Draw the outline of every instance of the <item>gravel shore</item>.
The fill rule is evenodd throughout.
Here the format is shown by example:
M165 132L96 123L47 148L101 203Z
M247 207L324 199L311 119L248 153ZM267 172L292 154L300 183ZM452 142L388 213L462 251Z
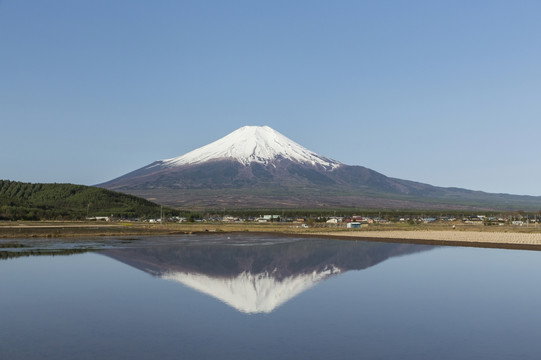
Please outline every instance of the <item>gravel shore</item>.
M454 231L451 230L447 231L430 230L406 231L394 230L386 231L361 231L333 232L323 232L312 235L346 238L373 239L402 240L409 240L413 242L419 241L423 243L428 243L433 242L439 245L444 245L447 243L450 245L467 245L472 246L493 245L490 247L496 247L508 245L515 247L535 248L538 247L541 251L541 233L523 233L501 232Z

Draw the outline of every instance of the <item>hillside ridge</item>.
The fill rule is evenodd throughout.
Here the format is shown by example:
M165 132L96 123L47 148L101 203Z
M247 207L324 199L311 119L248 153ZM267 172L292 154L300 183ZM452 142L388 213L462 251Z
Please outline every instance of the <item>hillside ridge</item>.
M156 217L160 214L160 206L148 200L128 194L121 193L101 188L82 185L53 183L29 183L6 180L0 180L0 220L36 220L53 219L74 220L83 219L88 216L111 216L129 218L149 216Z

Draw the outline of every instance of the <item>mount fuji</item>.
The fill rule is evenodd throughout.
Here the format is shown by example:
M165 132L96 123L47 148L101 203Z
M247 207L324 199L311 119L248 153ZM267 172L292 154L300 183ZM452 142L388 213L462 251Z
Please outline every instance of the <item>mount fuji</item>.
M537 210L541 208L541 197L495 194L456 188L444 188L401 179L391 178L362 166L350 166L311 151L267 126L245 126L216 141L178 157L156 161L149 165L97 186L142 197L160 203L183 208L310 208L337 207L425 209L505 209Z

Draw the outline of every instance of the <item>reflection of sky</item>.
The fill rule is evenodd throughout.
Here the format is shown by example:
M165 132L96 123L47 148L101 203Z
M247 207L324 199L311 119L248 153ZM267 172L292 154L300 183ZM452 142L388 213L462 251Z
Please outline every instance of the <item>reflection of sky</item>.
M537 360L541 351L541 313L538 309L541 302L541 288L537 285L541 271L541 252L466 248L438 247L433 250L393 258L361 271L348 271L324 281L281 305L276 311L248 316L186 286L164 281L109 257L93 254L15 258L0 262L0 347L3 358L12 360L42 358L67 359L155 359L291 359L308 358L313 360L374 358L389 359L487 359L504 360L517 358Z

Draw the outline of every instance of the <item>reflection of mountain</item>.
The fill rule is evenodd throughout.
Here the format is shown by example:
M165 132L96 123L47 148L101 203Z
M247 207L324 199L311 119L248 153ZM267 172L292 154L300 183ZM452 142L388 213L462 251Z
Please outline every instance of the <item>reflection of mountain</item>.
M244 272L235 277L229 278L215 278L202 274L191 274L178 272L163 274L163 278L179 282L203 293L213 296L242 312L249 313L269 313L279 306L295 296L313 286L318 282L336 273L335 268L325 271L286 277L282 280L278 280L268 273L253 274Z
M133 248L106 250L103 254L158 277L179 282L189 287L214 297L245 313L269 313L282 304L321 281L340 273L350 270L360 270L377 264L391 257L426 250L429 246L315 239L293 239L269 238L238 236L232 240L212 238L212 244L208 243L208 238L202 238L201 242Z

